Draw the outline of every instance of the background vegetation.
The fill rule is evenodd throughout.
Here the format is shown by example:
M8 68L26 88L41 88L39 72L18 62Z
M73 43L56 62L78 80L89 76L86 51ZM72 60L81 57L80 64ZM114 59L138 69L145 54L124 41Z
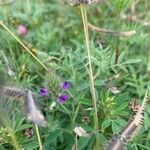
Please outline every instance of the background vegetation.
M17 0L14 4L1 6L2 1L0 1L0 20L15 34L48 69L47 70L28 53L4 27L0 23L0 69L5 75L7 85L28 88L35 94L36 100L40 106L49 125L45 127L39 127L43 149L48 150L71 150L77 141L79 150L84 149L89 150L94 149L95 141L95 135L88 137L76 137L72 130L78 126L82 127L89 133L94 133L94 125L93 116L94 112L90 90L90 84L88 72L88 61L80 7L70 7L69 1L57 0ZM99 33L89 29L92 65L98 113L99 132L98 135L101 146L101 149L105 149L110 138L119 132L128 122L134 113L128 104L135 99L138 106L142 103L145 92L149 85L150 62L148 63L150 51L149 46L150 20L150 4L149 0L140 0L136 5L134 0L109 0L107 1L102 1L96 4L86 6L88 21L98 27L115 31L127 31L136 30L135 35L123 37L125 36L118 37L111 34ZM25 112L23 111L21 102L9 100L1 97L0 102L0 149L19 149L30 150L39 149L39 146L34 125L26 120ZM150 150L150 107L147 105L144 115L144 124L136 137L131 140L127 145L127 149L138 150ZM17 31L17 27L21 24L27 28L27 36L21 36ZM68 94L69 98L63 104L58 102L59 94ZM70 86L68 90L60 89L60 82L64 81L70 82ZM43 97L39 93L40 89L43 85L47 90L47 95ZM14 73L11 77L8 73L8 63ZM29 138L25 133L30 131L31 136Z

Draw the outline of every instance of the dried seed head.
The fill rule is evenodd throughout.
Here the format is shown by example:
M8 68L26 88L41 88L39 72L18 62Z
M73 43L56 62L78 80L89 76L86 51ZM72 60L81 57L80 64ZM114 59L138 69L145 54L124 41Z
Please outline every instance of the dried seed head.
M130 111L133 111L135 114L139 109L140 107L138 103L134 100L130 102L128 107L130 107L128 108L132 110Z
M86 124L88 124L90 121L89 117L87 115L83 115L82 118L82 122Z
M14 98L18 99L19 98L23 98L25 93L24 90L24 89L14 87L10 87L4 86L3 89L3 95L9 98Z
M70 5L72 6L76 6L82 4L94 4L98 2L100 0L71 0Z
M33 135L33 129L32 128L28 128L24 130L24 136L27 138L31 138Z

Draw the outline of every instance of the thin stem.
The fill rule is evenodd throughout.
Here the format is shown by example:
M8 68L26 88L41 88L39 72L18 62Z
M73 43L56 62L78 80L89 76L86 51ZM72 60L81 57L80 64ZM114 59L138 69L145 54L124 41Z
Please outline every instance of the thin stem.
M39 132L38 127L35 123L35 127L38 140L39 144L40 150L43 150L42 145L42 144Z
M150 73L150 47L148 50L148 61L147 72Z
M82 18L84 29L86 44L87 52L88 56L89 68L89 72L90 84L92 99L93 103L93 107L95 111L94 112L94 126L96 137L96 149L98 150L100 149L100 145L98 136L97 136L99 132L98 117L97 112L96 97L94 87L94 81L93 74L92 65L91 56L90 47L89 40L88 25L87 16L85 7L82 5L80 5L81 12L82 16Z
M70 116L70 112L69 111L64 105L60 103L60 106L64 109L66 113Z
M25 48L24 49L30 53L43 67L47 70L49 69L35 56L27 47L26 47L14 33L9 29L8 28L2 21L0 21L0 25L1 25L5 28L7 32L11 34L16 40L17 41L18 41L20 45L23 45L21 46Z
M118 62L118 58L120 53L120 41L118 40L120 40L118 36L116 38L116 64ZM120 21L120 17L119 14L121 13L117 12L117 18L116 16L117 20L117 25L116 26L118 32L119 30Z
M73 119L73 126L74 124L76 119L79 111L80 106L79 103L74 114Z
M75 150L78 150L77 145L78 147L78 139L76 134L75 137Z

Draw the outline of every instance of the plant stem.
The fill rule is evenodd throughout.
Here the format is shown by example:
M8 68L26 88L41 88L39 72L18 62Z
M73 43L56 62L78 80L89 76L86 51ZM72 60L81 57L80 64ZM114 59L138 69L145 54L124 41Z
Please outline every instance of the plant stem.
M42 144L39 132L38 127L35 123L35 127L38 140L39 144L40 150L43 150L42 145Z
M117 65L119 55L120 53L120 40L119 42L120 39L117 35L116 40L116 63ZM116 29L117 27L117 33L119 31L120 23L120 14L121 13L117 12L117 16L116 19L117 17L116 23L117 21Z
M48 69L36 56L27 48L15 34L9 29L8 28L2 21L0 21L0 25L2 25L8 33L9 33L14 37L16 41L18 41L19 44L27 51L41 64L47 71Z
M10 127L8 127L11 137L11 143L13 146L15 150L20 150L21 148L18 143L14 132Z
M91 56L90 47L89 40L88 25L86 10L84 6L82 5L80 5L81 12L82 16L82 18L84 29L85 37L87 52L88 56L89 68L89 72L90 84L92 99L94 111L94 126L96 137L96 149L98 150L100 149L100 145L98 136L99 130L98 119L97 110L96 97L94 87L94 83L93 72L92 67Z
M20 147L18 143L17 142L15 135L13 135L12 138L12 142L15 149L16 150L20 150Z
M76 134L75 137L75 150L78 150L78 139Z

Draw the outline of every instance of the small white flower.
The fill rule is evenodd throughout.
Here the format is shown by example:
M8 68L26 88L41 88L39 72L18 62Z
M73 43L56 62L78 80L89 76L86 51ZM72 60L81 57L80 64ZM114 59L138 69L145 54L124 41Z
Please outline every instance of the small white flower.
M109 89L113 94L117 94L121 92L117 87L110 87Z
M74 130L73 130L76 135L80 137L89 137L91 135L85 131L82 127L75 127Z
M52 103L49 107L50 111L53 111L57 104L55 101L53 102Z

